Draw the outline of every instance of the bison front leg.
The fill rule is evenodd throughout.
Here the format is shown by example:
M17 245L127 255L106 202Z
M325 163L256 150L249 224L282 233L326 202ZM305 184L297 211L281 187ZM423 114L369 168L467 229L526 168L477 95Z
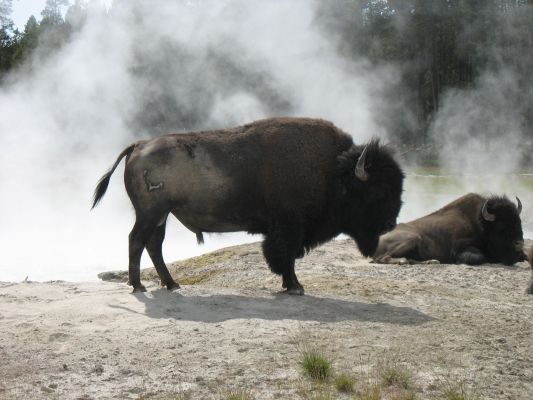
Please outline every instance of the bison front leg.
M455 260L456 263L471 265L479 265L485 263L487 260L486 256L478 248L470 246L465 249L456 255Z
M164 261L162 253L162 246L165 236L166 221L165 221L155 229L146 245L146 248L157 272L161 280L161 285L166 287L168 290L177 289L180 287L178 283L174 281Z
M284 229L280 227L276 227L269 232L262 244L263 252L265 258L272 272L281 275L283 280L282 287L285 288L287 293L293 295L304 295L304 288L299 282L295 273L295 259L302 245L302 235L297 232L293 232L289 229Z

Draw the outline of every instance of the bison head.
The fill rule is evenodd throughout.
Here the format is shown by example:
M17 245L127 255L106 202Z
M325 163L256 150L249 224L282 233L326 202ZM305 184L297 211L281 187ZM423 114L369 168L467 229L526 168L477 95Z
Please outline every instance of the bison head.
M505 196L501 197L493 196L486 200L480 212L480 217L483 230L484 242L486 247L485 252L488 256L489 261L494 262L501 262L507 265L511 265L517 262L524 261L527 259L523 249L523 235L520 214L522 207L520 200L517 197L517 206Z
M338 157L339 172L340 176L339 198L342 231L352 237L356 242L362 254L366 256L373 255L377 247L380 235L394 228L402 203L401 198L404 175L399 165L393 157L389 149L381 145L378 140L373 140L366 145L360 146L354 145Z

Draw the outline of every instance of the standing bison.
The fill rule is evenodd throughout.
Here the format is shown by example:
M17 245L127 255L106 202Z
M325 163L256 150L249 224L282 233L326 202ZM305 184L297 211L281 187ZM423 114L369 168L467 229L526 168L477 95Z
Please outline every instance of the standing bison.
M140 257L146 247L163 285L170 289L179 287L170 274L161 255L167 217L171 213L186 227L196 234L199 242L203 241L203 232L228 232L243 231L264 235L263 254L271 270L282 276L283 286L289 294L303 294L304 290L294 271L295 260L314 247L344 233L352 237L364 255L373 255L381 233L394 228L401 205L401 197L404 174L389 152L375 140L364 146L354 145L351 137L329 122L314 119L281 118L263 120L232 129L194 133L172 134L132 144L121 153L113 166L100 180L95 190L93 208L105 194L112 174L122 158L126 156L125 187L136 212L136 220L129 236L129 283L137 292L146 290L140 280Z
M505 197L486 197L471 193L460 198L440 209L426 216L404 224L400 224L393 230L385 234L380 238L377 250L373 257L375 262L398 263L434 260L443 263L461 263L475 265L487 262L511 265L526 260L520 216L522 205L517 197L517 206Z

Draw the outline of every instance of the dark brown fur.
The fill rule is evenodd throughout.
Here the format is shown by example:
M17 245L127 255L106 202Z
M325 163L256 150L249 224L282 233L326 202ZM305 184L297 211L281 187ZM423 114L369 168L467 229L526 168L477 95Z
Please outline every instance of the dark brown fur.
M245 231L264 235L263 253L272 271L283 276L283 285L292 293L304 293L294 271L294 259L314 247L342 233L352 236L364 254L369 255L374 252L380 234L394 226L401 204L403 173L388 151L375 140L368 145L366 161L367 182L356 178L353 170L364 147L353 145L352 138L327 121L301 118L279 118L263 120L232 129L205 132L167 135L137 143L125 150L97 186L93 208L103 196L111 175L122 157L126 154L125 187L136 211L136 223L130 235L130 282L136 290L143 290L139 277L139 261L142 251L146 247L164 284L169 288L178 287L167 271L161 252L166 218L170 212L201 239L203 232ZM150 182L147 190L146 176Z
M394 262L398 259L417 261L436 260L442 263L462 263L475 265L486 262L512 264L526 260L523 248L523 237L520 217L516 206L505 197L499 197L495 196L488 198L472 193L460 198L440 209L426 216L404 224L400 224L392 231L387 233L381 237L374 259L378 262ZM487 207L490 212L495 215L495 221L487 221L482 218L481 210L488 199Z

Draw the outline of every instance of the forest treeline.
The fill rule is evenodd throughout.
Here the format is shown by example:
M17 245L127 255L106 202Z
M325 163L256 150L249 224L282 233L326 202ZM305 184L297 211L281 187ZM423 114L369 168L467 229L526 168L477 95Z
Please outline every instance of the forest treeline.
M384 94L399 107L387 109L382 123L403 142L418 143L425 140L432 120L442 105L443 97L449 90L473 90L484 73L506 69L516 80L516 85L520 90L516 100L523 108L521 125L533 128L533 0L319 0L316 22L337 44L343 56L355 60L366 59L371 66L392 66L399 74L399 79ZM40 16L31 16L21 31L15 27L10 17L12 0L0 0L0 82L12 71L29 68L65 45L74 34L82 28L87 16L87 7L84 1L48 0ZM151 101L146 107L146 113L141 119L141 125L162 124L164 128L188 128L195 125L195 116L182 109L163 93L162 98ZM134 73L145 74L156 73L161 70L146 57L139 57L143 62L131 68ZM238 78L246 78L247 71L239 71L239 65L224 65ZM279 112L287 103L277 98L273 107ZM162 115L158 109L165 109L169 113ZM248 78L252 80L262 79L257 76ZM111 11L107 17L114 18Z

